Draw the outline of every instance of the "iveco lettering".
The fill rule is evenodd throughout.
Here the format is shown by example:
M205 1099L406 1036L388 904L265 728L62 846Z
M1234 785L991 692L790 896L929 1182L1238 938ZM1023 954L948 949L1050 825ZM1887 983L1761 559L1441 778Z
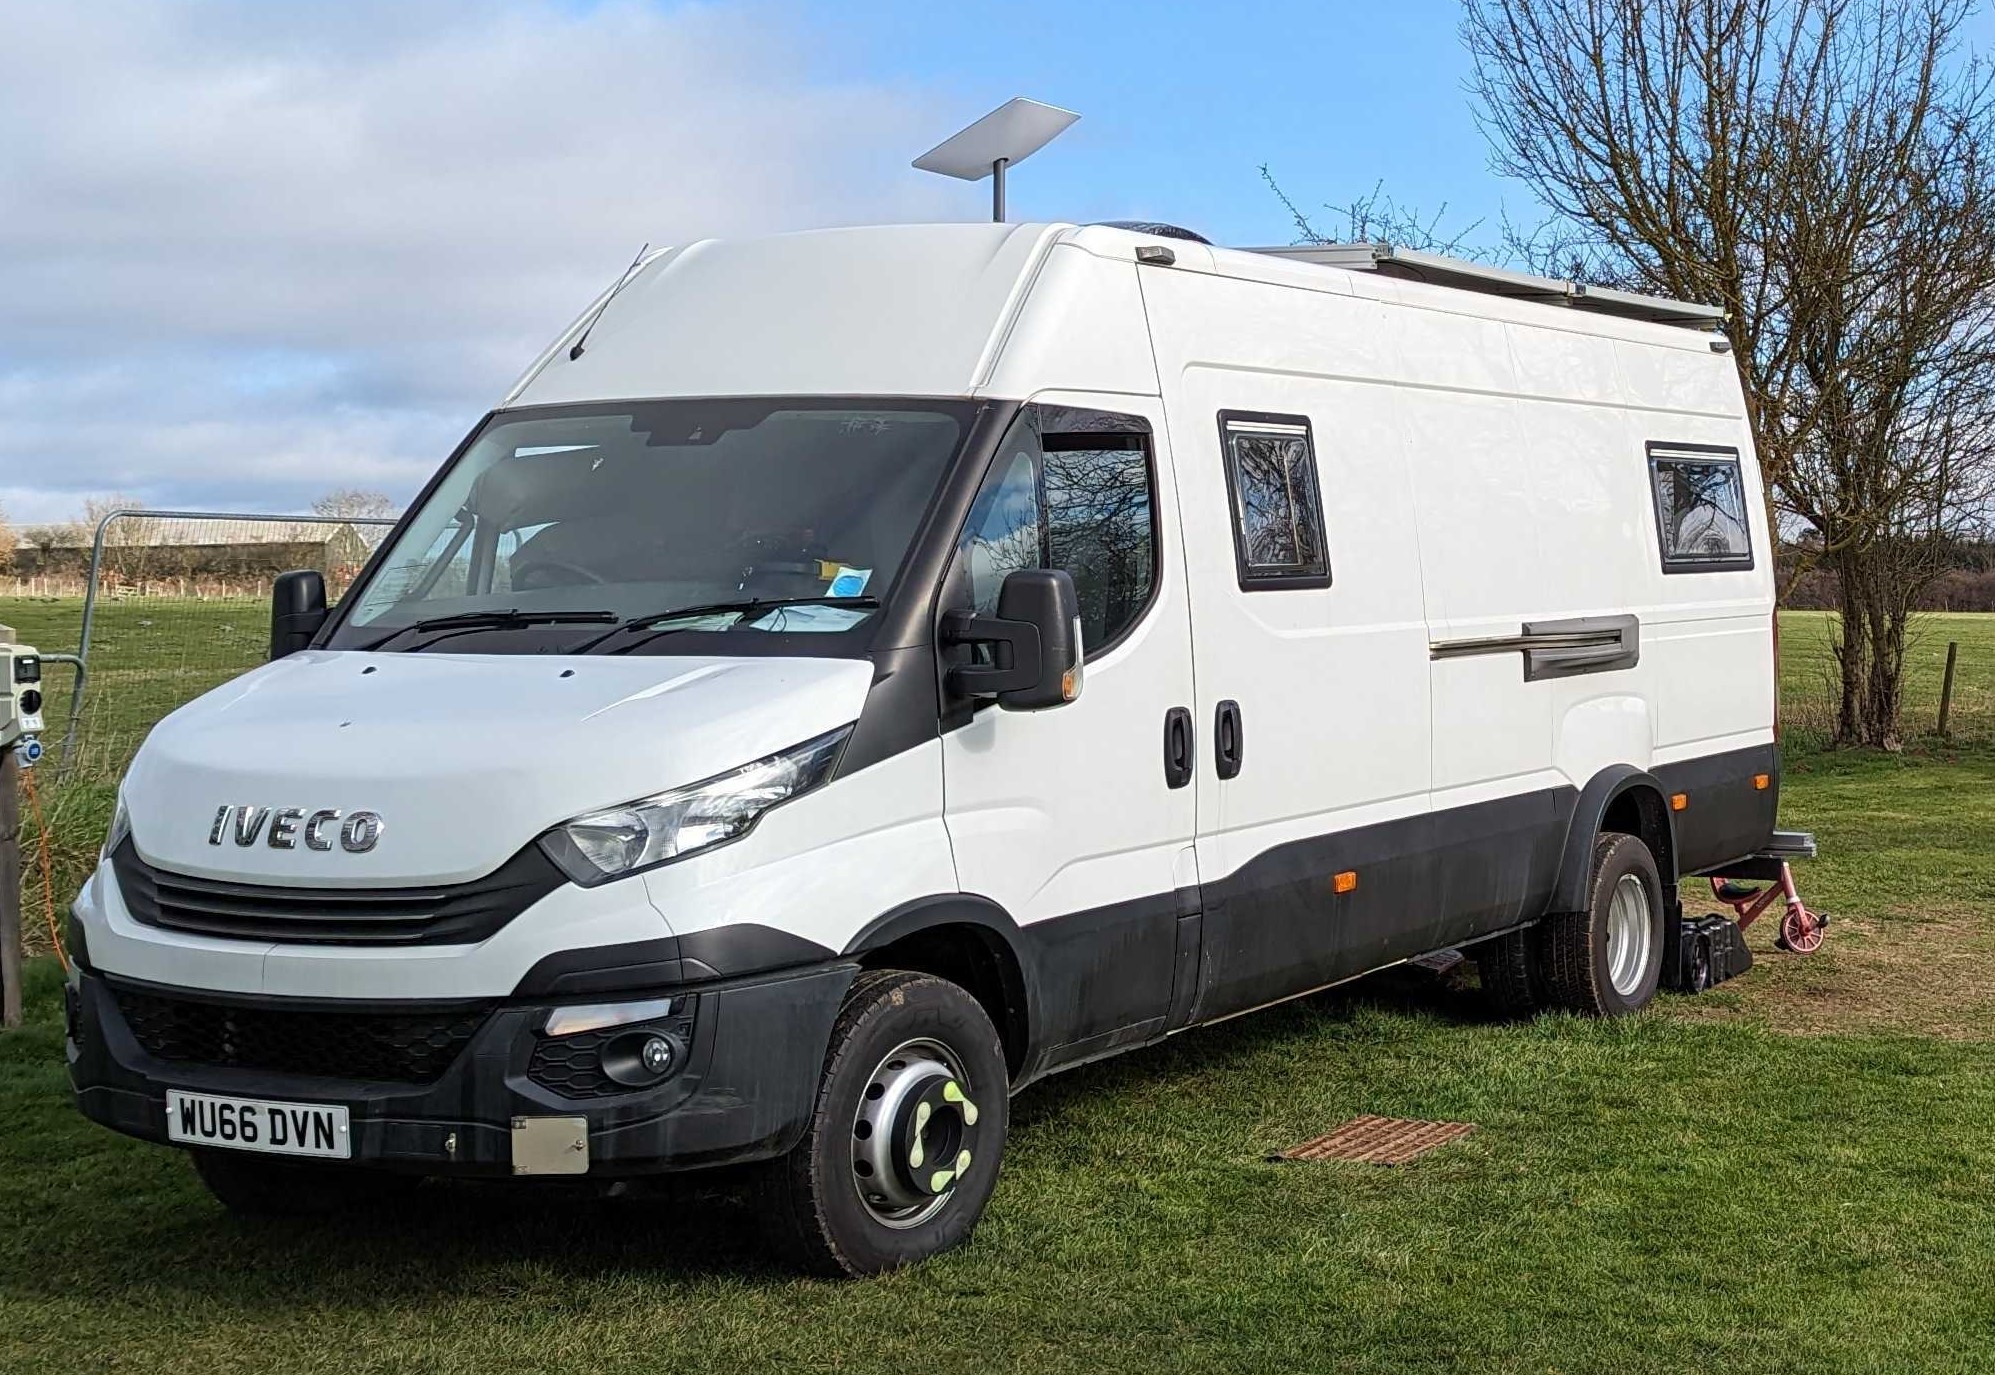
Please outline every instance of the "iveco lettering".
M99 866L75 903L69 1063L83 1112L115 1130L188 1149L212 1192L239 1211L335 1210L437 1177L567 1176L578 1185L731 1165L783 1253L818 1273L878 1273L964 1242L1001 1180L1011 1097L1047 1075L1438 951L1464 950L1501 1003L1615 1017L1644 1007L1685 961L1678 879L1763 869L1805 840L1778 835L1773 544L1735 367L1709 310L1376 247L1231 251L1164 227L960 224L849 229L696 244L645 255L471 430L336 607L314 573L278 579L269 663L168 716L131 764Z

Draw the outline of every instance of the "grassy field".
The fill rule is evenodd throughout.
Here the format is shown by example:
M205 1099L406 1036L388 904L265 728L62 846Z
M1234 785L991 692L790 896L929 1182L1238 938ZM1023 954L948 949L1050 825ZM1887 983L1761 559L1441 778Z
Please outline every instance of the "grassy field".
M1826 640L1816 619L1792 617L1784 635L1789 728L1783 813L1823 841L1805 889L1838 918L1821 953L1783 957L1754 929L1757 966L1742 982L1611 1025L1560 1018L1497 1025L1459 984L1403 972L1204 1031L1042 1084L1019 1099L1004 1183L974 1245L915 1271L858 1285L800 1281L768 1266L741 1211L720 1192L686 1186L663 1198L578 1205L548 1197L433 1188L419 1209L313 1230L237 1223L205 1198L181 1157L88 1126L66 1102L54 964L36 966L30 1027L0 1042L0 1369L63 1371L885 1370L1182 1371L1984 1371L1995 1356L1995 618L1938 618L1927 639L1963 641L1954 745L1916 738L1902 757L1825 753L1813 747ZM1361 1112L1474 1122L1475 1134L1406 1168L1270 1164L1265 1155ZM1915 666L1913 708L1928 699L1930 645Z

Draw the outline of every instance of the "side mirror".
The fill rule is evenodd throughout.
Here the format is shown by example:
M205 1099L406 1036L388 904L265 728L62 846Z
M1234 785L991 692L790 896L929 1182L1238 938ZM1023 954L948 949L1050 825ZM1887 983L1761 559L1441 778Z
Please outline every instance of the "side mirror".
M1028 569L1010 573L1002 584L996 617L955 611L944 616L941 631L945 644L991 644L993 665L963 665L948 672L948 690L962 696L993 696L1005 710L1037 710L1064 705L1080 696L1083 676L1083 653L1077 596L1070 576L1062 570Z
M307 647L326 619L328 613L325 583L322 573L311 570L296 570L279 574L274 581L269 658L274 661Z

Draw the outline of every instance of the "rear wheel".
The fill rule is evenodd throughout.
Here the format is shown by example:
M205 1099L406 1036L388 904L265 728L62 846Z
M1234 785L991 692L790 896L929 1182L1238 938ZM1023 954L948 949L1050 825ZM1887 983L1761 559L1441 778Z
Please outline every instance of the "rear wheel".
M1486 1003L1496 1015L1508 1018L1529 1018L1544 1006L1536 954L1537 930L1528 927L1484 942L1473 950Z
M1646 1006L1656 994L1661 971L1665 906L1659 873L1652 852L1635 836L1610 832L1596 837L1586 910L1552 915L1543 922L1541 955L1545 990L1554 1006L1594 1016L1622 1016Z
M420 1184L419 1177L350 1167L277 1160L239 1152L200 1150L193 1152L193 1166L208 1191L232 1213L245 1216L327 1216L352 1210L385 1206L407 1198Z
M860 1276L897 1268L945 1251L969 1238L996 1184L1008 1121L1008 1071L998 1037L982 1007L966 990L934 976L901 971L874 971L855 981L833 1030L813 1115L804 1137L789 1153L764 1167L759 1214L772 1245L790 1260L815 1274Z

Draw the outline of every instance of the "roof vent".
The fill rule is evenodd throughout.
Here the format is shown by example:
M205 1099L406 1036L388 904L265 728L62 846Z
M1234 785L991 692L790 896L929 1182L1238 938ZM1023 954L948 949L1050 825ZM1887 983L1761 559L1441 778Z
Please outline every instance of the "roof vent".
M1098 222L1100 227L1107 227L1209 245L1213 242L1194 231L1166 223L1131 220Z

